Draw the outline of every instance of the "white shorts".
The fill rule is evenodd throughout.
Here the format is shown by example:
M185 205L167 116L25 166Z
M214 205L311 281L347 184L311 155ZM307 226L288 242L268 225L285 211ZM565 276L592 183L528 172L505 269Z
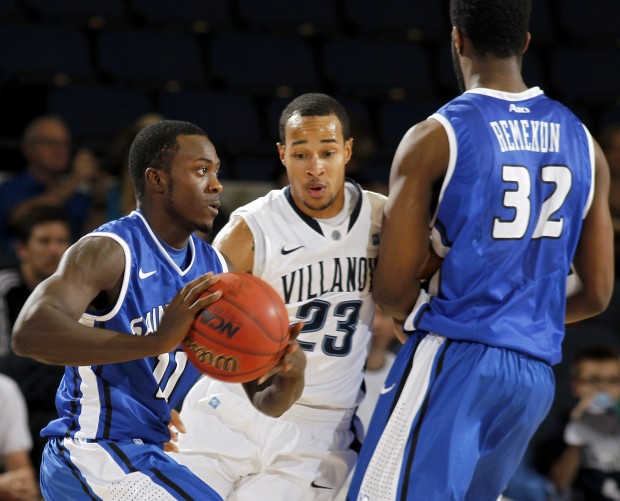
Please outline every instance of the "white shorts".
M295 405L279 418L272 418L261 413L254 408L241 385L221 383L204 377L191 390L184 402L181 416L187 430L179 439L180 454L172 454L175 459L189 468L218 492L224 499L235 501L263 499L288 501L331 500L336 496L356 462L362 430L353 410L319 409Z

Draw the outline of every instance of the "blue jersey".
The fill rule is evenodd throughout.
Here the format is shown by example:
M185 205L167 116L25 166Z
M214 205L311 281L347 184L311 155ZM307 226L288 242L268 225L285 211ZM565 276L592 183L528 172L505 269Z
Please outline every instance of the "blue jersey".
M147 443L162 443L170 440L168 427L171 409L179 403L201 374L188 361L180 346L175 351L157 356L120 363L66 368L56 398L59 417L42 430L42 436L53 436L95 440L106 439L116 440L139 439ZM217 274L227 269L221 254L195 235L190 238L188 264L182 268L176 264L162 245L140 212L136 211L128 216L104 225L87 237L112 238L120 244L125 254L125 268L122 286L117 303L108 311L82 315L81 323L141 336L152 334L158 327L167 305L178 291L188 282L210 271Z
M561 344L564 334L566 280L578 241L582 224L592 199L594 182L594 156L591 136L580 121L561 104L548 98L537 87L518 94L511 94L485 89L468 91L444 106L433 116L445 129L450 143L450 160L432 225L433 247L444 259L438 277L432 281L431 301L416 309L406 324L407 328L436 333L452 339L477 342L522 352L553 364L561 360Z

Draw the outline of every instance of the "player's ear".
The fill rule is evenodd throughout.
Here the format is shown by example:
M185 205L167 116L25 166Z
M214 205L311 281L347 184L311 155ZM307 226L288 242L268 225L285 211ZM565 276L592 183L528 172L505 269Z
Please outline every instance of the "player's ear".
M345 141L344 145L345 153L345 164L347 164L351 158L352 157L353 149L354 138L349 138L349 139Z
M531 33L529 32L527 32L524 44L522 50L521 49L521 54L525 54L525 53L527 50L531 41Z
M162 173L160 170L150 167L145 170L145 184L151 187L151 189L158 193L163 193L165 188L165 183L162 177Z
M285 145L279 142L278 141L277 146L280 160L283 165L286 165L284 160L285 150Z
M453 26L452 31L452 43L454 44L456 51L459 55L462 55L463 45L463 35L459 28L455 26Z

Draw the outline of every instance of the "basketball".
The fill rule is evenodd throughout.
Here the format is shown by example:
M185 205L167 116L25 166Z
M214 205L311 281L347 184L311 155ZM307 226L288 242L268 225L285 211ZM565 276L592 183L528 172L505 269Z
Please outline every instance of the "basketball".
M288 315L283 300L271 286L262 280L250 274L235 272L221 273L219 282L208 291L223 290L222 297L197 315L182 346L192 364L205 374L220 381L242 383L256 379L267 373L277 364L289 342L289 328Z

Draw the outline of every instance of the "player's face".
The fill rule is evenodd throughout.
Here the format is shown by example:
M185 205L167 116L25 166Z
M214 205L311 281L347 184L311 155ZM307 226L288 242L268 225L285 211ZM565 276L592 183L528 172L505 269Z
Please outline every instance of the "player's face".
M278 143L280 158L286 168L290 184L291 193L296 204L305 214L315 218L328 218L338 215L344 204L344 190L345 166L351 158L353 139L344 140L341 124L335 115L302 117L294 114L285 125L285 144Z
M584 360L579 365L579 376L573 385L575 395L580 398L590 397L599 392L606 391L617 402L620 398L620 363L614 360Z
M197 230L207 233L211 230L220 205L219 194L222 190L222 186L217 177L220 166L220 162L214 146L205 136L195 135L182 135L177 138L180 147L172 162L167 189L167 213L175 223L184 227L190 232Z
M20 261L38 280L43 280L53 274L56 270L63 254L70 245L70 231L68 225L60 221L49 221L35 226L32 231L29 240L24 244L20 244L17 249Z

